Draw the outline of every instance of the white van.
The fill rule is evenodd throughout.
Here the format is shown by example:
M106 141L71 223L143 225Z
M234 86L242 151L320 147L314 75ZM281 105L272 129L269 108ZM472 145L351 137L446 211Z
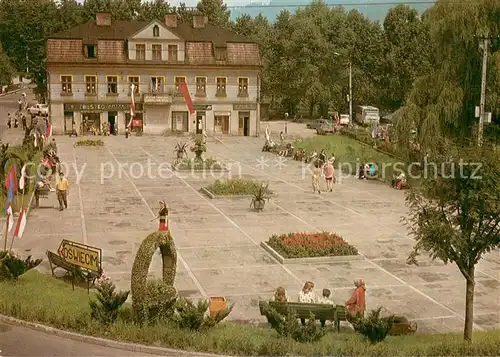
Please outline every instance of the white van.
M380 121L379 109L375 107L371 106L357 106L356 111L355 117L357 122L362 125L378 125Z

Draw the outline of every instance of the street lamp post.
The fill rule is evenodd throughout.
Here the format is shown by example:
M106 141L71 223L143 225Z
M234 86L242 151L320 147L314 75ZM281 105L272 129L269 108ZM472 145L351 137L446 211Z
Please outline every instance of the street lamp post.
M353 122L352 111L352 63L350 59L348 60L349 72L349 92L348 96L349 108L349 126L351 126ZM339 53L335 52L334 51L334 55L339 57L341 56Z

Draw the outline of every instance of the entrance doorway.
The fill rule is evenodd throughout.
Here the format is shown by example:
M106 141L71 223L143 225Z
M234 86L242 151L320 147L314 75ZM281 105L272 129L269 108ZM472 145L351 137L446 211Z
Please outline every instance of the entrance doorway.
M111 135L116 135L117 117L117 112L108 112L108 117L109 131Z
M203 123L205 115L206 115L204 111L197 111L196 114L196 134L202 134L203 132Z
M249 136L250 128L250 113L248 112L239 112L239 135L242 136Z
M74 121L73 112L64 112L64 132L65 134L69 134L73 132L74 126Z
M214 117L214 132L216 133L229 134L229 116L227 115L217 115L217 113Z
M82 126L82 130L81 131L83 135L97 135L100 129L100 113L85 113L83 116Z

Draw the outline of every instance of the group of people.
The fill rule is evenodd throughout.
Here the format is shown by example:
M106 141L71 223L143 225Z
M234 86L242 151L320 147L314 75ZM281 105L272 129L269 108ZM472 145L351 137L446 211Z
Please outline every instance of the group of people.
M364 315L366 308L366 304L365 295L366 289L364 281L361 279L356 279L354 283L355 288L350 297L344 304L349 314L353 316ZM304 284L302 289L299 293L296 301L301 303L322 304L337 305L330 297L332 292L328 289L324 288L320 297L314 291L314 283L309 281ZM277 289L271 301L282 302L293 302L288 296L285 289L280 286ZM325 321L320 321L322 326L325 326ZM305 319L301 319L301 323L305 324Z
M320 153L318 158L313 161L314 168L312 172L312 185L313 193L321 193L320 181L320 177L324 177L326 184L326 191L331 192L333 191L333 186L336 181L334 166L335 160L335 156L334 154L328 159L323 149Z

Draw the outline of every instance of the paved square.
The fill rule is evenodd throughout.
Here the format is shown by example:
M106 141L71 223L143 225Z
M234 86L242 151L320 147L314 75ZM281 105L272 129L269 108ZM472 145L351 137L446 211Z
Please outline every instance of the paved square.
M227 177L240 175L268 182L277 195L260 214L250 211L248 199L209 199L198 190L218 178L200 174L170 172L168 163L173 160L173 149L178 137L132 137L128 139L121 137L98 137L105 142L105 147L73 148L74 139L58 137L60 157L68 165L67 174L70 180L69 209L62 212L57 211L55 194L43 202L44 208L32 210L24 237L13 246L18 251L29 251L36 256L42 256L47 249L56 251L62 239L68 239L103 248L104 271L114 279L119 289L130 289L130 271L136 251L142 239L157 228L157 222L152 222L160 199L166 199L170 210L169 224L178 250L178 270L176 285L182 295L194 298L225 296L237 304L229 319L256 323L264 321L258 310L258 299L268 299L279 285L284 286L293 299L306 280L314 281L319 293L323 287L331 289L335 302L342 304L349 296L354 278L362 278L366 281L368 309L381 306L417 321L421 331L460 331L463 327L465 281L454 265L446 265L423 258L419 267L405 265L405 260L414 243L400 222L401 215L405 214L404 193L375 182L358 181L350 176L335 186L334 192L315 195L310 192L310 176L304 175L300 163L292 161L279 162L274 155L261 153L263 139L240 137L225 138L220 142L209 138L207 155L231 165L231 172L217 175ZM281 265L258 246L273 233L321 230L335 231L360 250L366 259L353 262ZM500 252L486 255L478 266L475 305L475 328L480 329L500 328ZM158 277L161 265L159 255L155 255L150 271L151 278ZM266 159L267 166L257 166L260 156Z

